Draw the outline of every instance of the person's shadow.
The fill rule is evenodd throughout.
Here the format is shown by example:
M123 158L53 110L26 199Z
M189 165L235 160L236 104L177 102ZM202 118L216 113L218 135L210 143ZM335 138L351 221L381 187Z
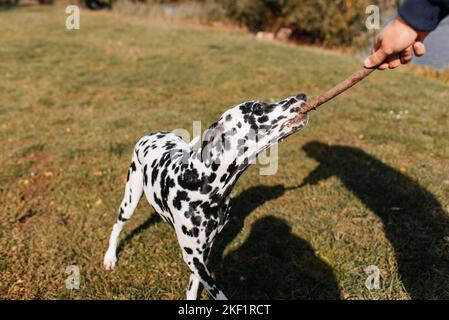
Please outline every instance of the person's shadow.
M332 176L337 176L352 193L356 196L374 213L382 220L386 236L395 250L400 278L406 289L413 299L440 299L449 298L449 246L445 240L449 235L449 218L436 198L428 191L410 178L363 151L356 148L344 146L331 146L316 141L306 144L303 148L308 155L319 162L318 167L305 178L303 185L317 183Z
M243 228L245 218L257 208L266 202L280 197L288 190L293 190L299 187L285 187L281 185L269 186L254 186L244 191L231 201L231 211L230 220L214 243L208 265L210 270L214 272L218 284L231 299L340 299L340 292L332 269L315 255L310 245L304 240L292 233L290 228L286 221L271 216L260 219L252 225L249 237L238 249L227 254L223 257L224 250L237 236Z

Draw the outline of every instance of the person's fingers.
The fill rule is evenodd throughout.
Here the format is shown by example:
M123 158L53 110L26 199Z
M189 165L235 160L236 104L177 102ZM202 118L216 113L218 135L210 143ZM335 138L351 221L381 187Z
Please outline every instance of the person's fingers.
M401 53L400 60L402 64L406 64L410 62L412 60L413 54L413 47L411 46L407 48Z
M397 68L401 63L400 58L398 54L394 54L396 55L392 55L387 58L388 66L391 69Z
M381 47L372 54L365 60L364 64L366 68L372 68L377 66L384 62L386 58L387 58L389 54L385 51L385 49Z
M425 45L421 42L418 41L414 43L413 48L414 52L417 57L421 57L421 56L425 55L426 51Z
M388 63L383 63L378 66L378 70L384 70L388 69L389 65Z

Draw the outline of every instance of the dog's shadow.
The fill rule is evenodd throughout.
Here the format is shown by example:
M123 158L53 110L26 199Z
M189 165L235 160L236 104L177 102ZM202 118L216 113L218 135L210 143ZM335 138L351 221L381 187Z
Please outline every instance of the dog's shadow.
M274 186L257 186L246 190L232 200L231 219L218 237L212 249L208 268L215 273L218 284L231 299L340 299L340 292L333 271L326 263L316 256L313 249L307 242L291 232L291 228L286 221L272 216L267 216L255 222L251 227L250 234L244 244L222 257L224 250L240 232L243 228L245 218L258 207L268 201L281 197L286 191L297 188L286 188L281 185Z

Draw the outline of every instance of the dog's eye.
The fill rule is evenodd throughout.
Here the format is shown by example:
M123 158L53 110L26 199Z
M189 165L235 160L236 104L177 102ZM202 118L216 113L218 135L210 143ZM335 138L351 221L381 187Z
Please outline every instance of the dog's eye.
M257 103L253 105L253 113L258 116L262 115L263 113L263 106L259 103Z

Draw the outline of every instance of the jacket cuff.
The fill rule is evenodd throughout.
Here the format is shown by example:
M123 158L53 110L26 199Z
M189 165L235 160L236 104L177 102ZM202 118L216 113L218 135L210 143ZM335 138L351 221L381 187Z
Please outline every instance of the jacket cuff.
M439 23L441 19L441 9L438 5L433 3L429 0L406 0L404 4L399 7L398 12L399 16L409 25L417 31L428 32L435 30Z

